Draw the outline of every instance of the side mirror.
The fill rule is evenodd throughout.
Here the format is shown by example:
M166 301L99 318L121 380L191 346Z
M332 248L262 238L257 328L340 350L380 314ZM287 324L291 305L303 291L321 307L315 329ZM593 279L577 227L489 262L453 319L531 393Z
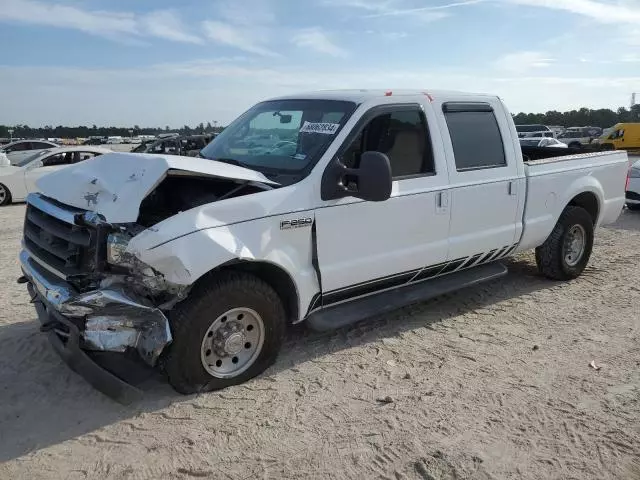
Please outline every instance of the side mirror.
M362 153L359 168L348 168L336 159L327 167L322 178L321 189L321 199L328 200L349 197L353 197L368 201L385 201L391 196L392 182L391 169L389 159L384 153L370 151Z

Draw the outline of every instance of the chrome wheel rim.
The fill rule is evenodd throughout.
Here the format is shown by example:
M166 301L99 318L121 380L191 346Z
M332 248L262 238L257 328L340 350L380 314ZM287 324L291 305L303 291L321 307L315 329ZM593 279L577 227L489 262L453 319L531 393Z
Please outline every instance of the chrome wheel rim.
M212 376L218 378L232 378L244 372L255 362L261 351L264 343L265 331L263 320L257 312L249 308L243 307L232 309L219 316L209 327L205 333L201 346L201 362L206 371Z
M0 186L0 204L4 203L7 197L7 193L5 187L1 185Z
M583 257L586 243L586 230L580 225L574 225L569 230L565 240L563 248L564 252L564 259L566 264L571 267L577 265Z

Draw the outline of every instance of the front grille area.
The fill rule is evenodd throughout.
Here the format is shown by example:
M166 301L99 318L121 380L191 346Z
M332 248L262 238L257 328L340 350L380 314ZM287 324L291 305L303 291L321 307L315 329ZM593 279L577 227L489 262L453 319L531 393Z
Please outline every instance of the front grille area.
M29 252L42 262L66 276L70 276L85 273L91 270L92 257L92 232L88 227L72 224L58 218L33 205L28 202L24 226L24 243Z

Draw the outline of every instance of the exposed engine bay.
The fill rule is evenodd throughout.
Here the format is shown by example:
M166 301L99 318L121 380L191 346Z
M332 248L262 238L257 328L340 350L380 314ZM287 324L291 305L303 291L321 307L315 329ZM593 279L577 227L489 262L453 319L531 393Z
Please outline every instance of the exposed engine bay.
M222 200L256 193L270 189L269 186L247 181L240 181L210 177L196 177L191 175L174 173L172 172L141 202L138 220L138 224L148 228L183 211L206 204Z

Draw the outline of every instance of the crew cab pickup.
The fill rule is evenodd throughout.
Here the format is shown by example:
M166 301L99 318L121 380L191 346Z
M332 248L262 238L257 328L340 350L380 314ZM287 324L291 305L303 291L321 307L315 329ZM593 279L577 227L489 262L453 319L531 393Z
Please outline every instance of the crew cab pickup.
M183 394L218 389L254 378L275 361L288 325L303 322L318 330L338 328L383 312L505 275L501 259L534 248L539 271L555 281L577 278L590 260L595 228L616 220L624 204L628 163L625 151L579 154L566 149L521 147L512 117L497 96L444 92L367 91L359 90L297 95L260 102L233 122L194 158L112 152L40 178L40 192L28 196L21 260L23 275L19 281L27 284L44 331L65 360L98 389L125 403L139 397L139 390L99 364L96 352L120 352L162 369L173 387ZM251 143L257 137L270 139L272 146Z

